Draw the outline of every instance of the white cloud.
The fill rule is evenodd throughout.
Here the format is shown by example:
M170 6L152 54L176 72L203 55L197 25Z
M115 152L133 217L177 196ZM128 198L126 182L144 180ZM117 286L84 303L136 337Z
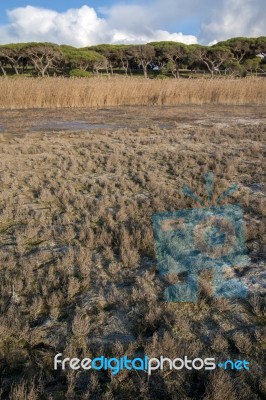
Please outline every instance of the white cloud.
M71 44L79 47L102 43L144 43L155 40L174 40L183 42L188 44L197 42L197 38L192 35L185 35L181 33L171 33L167 31L159 29L155 29L148 23L152 22L142 14L142 7L135 7L135 17L137 9L138 19L130 23L130 18L125 19L129 11L127 7L124 13L117 14L112 11L109 17L104 18L100 18L94 9L86 5L78 9L70 9L61 13L51 10L29 6L16 8L8 12L9 24L0 26L0 39L2 43L15 42L42 41L47 41L63 44Z
M11 22L7 25L1 26L0 32L2 42L11 42L17 41L21 42L34 41L46 41L71 44L79 46L84 46L91 43L100 42L104 37L104 33L106 30L106 21L98 17L94 9L87 6L84 6L79 9L70 9L65 12L59 13L55 11L31 6L27 6L8 11L8 16Z
M211 46L215 45L219 42L217 40L214 40L210 42L206 45Z
M219 5L219 7L214 7L211 12L206 22L202 24L202 31L200 37L205 41L223 40L229 38L240 36L254 37L263 36L266 34L265 22L266 20L266 13L265 0L223 0Z
M79 8L73 8L63 12L30 6L16 8L8 12L9 24L0 25L0 43L34 41L46 41L69 44L82 47L88 45L103 43L144 43L157 40L171 40L183 42L188 44L197 43L197 36L201 43L205 44L237 36L258 36L266 34L265 22L266 14L265 0L185 0L147 0L142 3L134 4L130 3L116 4L117 0L113 0L111 6L101 10L103 17L99 16L94 8L85 5ZM181 33L179 26L186 27L186 31L193 30L198 36Z

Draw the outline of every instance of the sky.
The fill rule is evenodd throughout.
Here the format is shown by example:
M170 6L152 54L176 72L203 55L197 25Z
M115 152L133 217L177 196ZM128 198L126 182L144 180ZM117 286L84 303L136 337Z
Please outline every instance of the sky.
M266 36L266 13L265 0L147 0L143 1L133 0L71 0L0 0L0 43L43 41L72 45L79 47L103 43L146 43L151 41L170 40L177 41L189 44L195 43L210 44L236 36L246 36L251 37Z

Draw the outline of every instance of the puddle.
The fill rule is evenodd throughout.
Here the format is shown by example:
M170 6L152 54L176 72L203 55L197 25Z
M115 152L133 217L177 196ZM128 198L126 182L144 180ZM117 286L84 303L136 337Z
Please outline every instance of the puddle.
M5 126L1 125L0 126L0 132L4 132L5 130Z
M31 125L31 131L55 130L61 131L62 130L76 130L80 131L84 130L103 129L118 129L122 127L123 126L117 125L89 123L85 121L69 121L55 120L51 120L49 121L42 121Z

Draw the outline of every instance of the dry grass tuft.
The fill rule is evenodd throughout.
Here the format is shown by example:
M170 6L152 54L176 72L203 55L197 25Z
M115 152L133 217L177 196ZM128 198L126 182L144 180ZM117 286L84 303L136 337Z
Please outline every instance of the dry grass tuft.
M20 137L3 133L0 151L0 262L3 267L0 272L0 383L3 400L68 399L158 399L207 400L260 399L265 395L265 382L261 368L265 343L263 324L265 320L265 295L258 293L265 267L261 256L265 245L263 240L265 207L263 158L265 125L242 126L191 126L178 125L173 129L144 128L133 131L128 129L54 133L47 135L36 131ZM232 269L232 273L239 274L256 294L246 301L236 301L213 298L211 287L211 274L201 275L201 291L199 303L165 303L161 301L164 283L157 273L151 217L156 212L191 208L195 204L181 192L183 185L190 185L198 195L207 198L202 175L210 169L215 173L215 194L219 194L236 181L241 189L228 202L238 202L243 205L247 229L248 249L251 260L248 269ZM249 359L253 369L235 375L235 371L214 372L205 371L158 371L149 378L145 373L125 371L115 377L104 371L93 373L89 371L53 371L53 357L60 352L66 357L127 356L171 357L230 357L234 359ZM61 83L65 80L29 81L31 85ZM71 85L84 85L83 81L67 81ZM206 81L206 85L217 85L216 81Z

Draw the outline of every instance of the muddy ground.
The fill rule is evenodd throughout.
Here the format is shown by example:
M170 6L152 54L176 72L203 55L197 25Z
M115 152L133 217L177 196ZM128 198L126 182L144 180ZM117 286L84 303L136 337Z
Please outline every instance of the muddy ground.
M48 133L62 131L84 131L94 129L110 129L127 128L135 130L141 128L156 126L162 129L169 129L178 126L189 127L198 126L209 127L213 126L222 127L261 124L266 124L266 111L265 106L238 106L204 105L198 106L194 105L184 106L163 107L155 106L136 107L134 106L114 108L84 109L45 109L33 110L29 109L21 110L0 110L0 132L20 135L27 132L39 131Z

